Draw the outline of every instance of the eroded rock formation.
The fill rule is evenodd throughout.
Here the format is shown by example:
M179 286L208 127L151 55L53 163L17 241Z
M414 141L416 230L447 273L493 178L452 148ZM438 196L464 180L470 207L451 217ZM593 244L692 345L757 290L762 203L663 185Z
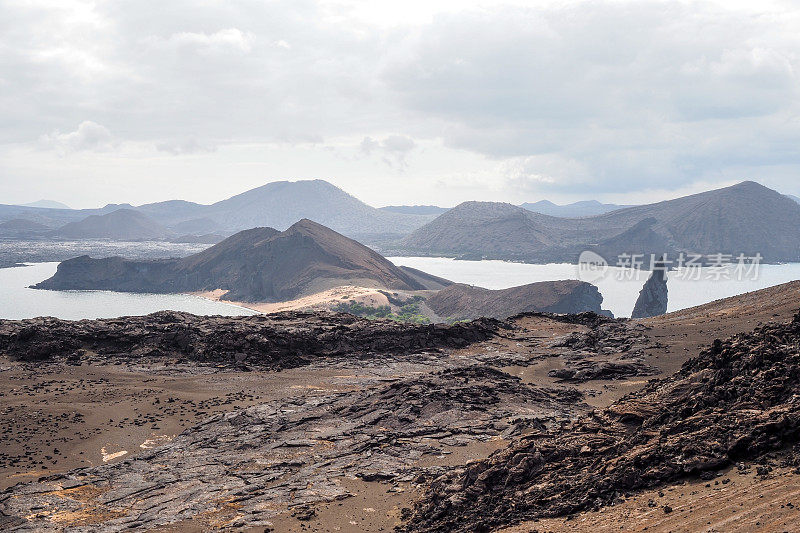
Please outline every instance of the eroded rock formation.
M667 313L668 301L668 293L667 280L668 266L663 262L655 262L653 271L640 292L632 313L632 318L647 318L661 315Z

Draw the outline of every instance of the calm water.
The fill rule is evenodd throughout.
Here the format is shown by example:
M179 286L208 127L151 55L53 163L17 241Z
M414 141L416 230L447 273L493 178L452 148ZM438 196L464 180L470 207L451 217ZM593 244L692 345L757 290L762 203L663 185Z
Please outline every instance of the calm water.
M416 257L393 257L389 260L396 264L411 267L458 282L471 284L492 289L501 289L534 282L570 279L579 279L578 266L570 264L554 264L538 265L497 261L462 261L446 258ZM669 273L668 282L669 300L668 311L674 311L710 302L716 300L800 279L800 263L777 265L760 265L755 279L739 279L733 274L731 279L714 280L718 276L709 268L700 269L699 280L689 279L685 272L673 271ZM617 317L629 317L640 291L650 273L646 271L634 271L611 266L603 278L592 282L598 287L604 298L603 307L612 311Z
M134 294L105 291L46 291L26 288L55 274L57 263L40 263L24 267L0 269L0 318L17 319L39 316L53 316L66 319L96 318L146 314L162 310L184 311L202 315L249 315L255 312L233 305L211 301L189 295ZM411 257L392 257L395 264L413 267L454 281L495 289L505 288L534 282L579 278L577 266L568 264L537 265L496 261L461 261L445 258ZM675 271L669 273L669 311L679 310L723 298L800 279L800 263L779 265L761 265L756 279L713 281L707 269L703 269L699 280L685 279L681 272ZM630 315L641 287L650 272L638 272L611 267L603 278L595 281L604 298L603 307L622 317Z
M104 318L147 314L162 310L184 311L200 315L245 315L256 314L253 311L229 304L211 301L189 295L136 294L105 291L56 291L29 289L27 287L50 277L55 273L58 263L52 262L20 267L0 269L0 318L11 319L20 319L41 316L51 316L72 320L92 318Z

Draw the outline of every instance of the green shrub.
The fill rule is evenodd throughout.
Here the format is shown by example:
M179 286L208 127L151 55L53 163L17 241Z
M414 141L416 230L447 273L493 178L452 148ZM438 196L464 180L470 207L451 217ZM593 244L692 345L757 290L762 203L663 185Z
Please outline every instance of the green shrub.
M340 303L332 307L333 311L347 313L369 319L379 319L384 318L400 322L424 324L430 323L430 319L421 312L419 302L424 299L419 296L415 296L406 301L407 303L400 307L398 313L392 313L391 307L387 305L375 307L362 304L354 300Z

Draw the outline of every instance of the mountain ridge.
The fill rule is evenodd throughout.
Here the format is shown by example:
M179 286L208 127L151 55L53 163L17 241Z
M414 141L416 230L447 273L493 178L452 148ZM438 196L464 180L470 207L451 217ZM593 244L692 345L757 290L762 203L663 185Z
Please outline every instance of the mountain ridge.
M399 253L430 255L451 255L472 258L491 258L536 262L565 261L574 262L583 250L592 250L614 263L619 253L638 254L668 254L674 258L679 253L761 255L764 261L800 261L800 205L781 194L754 182L747 181L729 187L656 203L630 207L591 217L568 219L533 213L510 204L491 202L466 202L461 204L404 238L399 245Z
M146 215L175 234L203 235L212 232L227 235L249 228L267 226L284 230L300 219L311 218L349 237L368 239L374 237L384 239L397 238L410 232L435 218L436 213L407 213L378 209L368 205L327 181L317 180L274 181L210 204L202 204L181 200L170 200L133 206L127 203L109 204L101 208L80 210L0 205L0 222L20 218L43 224L53 229L97 215L103 215L121 209L129 209Z
M605 204L595 200L585 200L562 205L556 204L548 200L541 200L533 203L527 202L519 205L527 210L547 215L564 218L575 218L598 215L617 210L634 206L630 205Z

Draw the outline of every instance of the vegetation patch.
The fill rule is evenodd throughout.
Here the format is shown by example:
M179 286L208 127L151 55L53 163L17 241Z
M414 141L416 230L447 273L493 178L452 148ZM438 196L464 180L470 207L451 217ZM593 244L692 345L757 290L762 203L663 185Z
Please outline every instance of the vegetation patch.
M416 295L404 301L403 301L396 312L393 312L391 306L387 305L379 306L373 306L365 305L354 300L340 303L333 307L333 311L347 313L369 319L388 319L400 322L411 323L427 324L431 322L429 318L424 314L420 308L420 303L424 298L418 295Z

